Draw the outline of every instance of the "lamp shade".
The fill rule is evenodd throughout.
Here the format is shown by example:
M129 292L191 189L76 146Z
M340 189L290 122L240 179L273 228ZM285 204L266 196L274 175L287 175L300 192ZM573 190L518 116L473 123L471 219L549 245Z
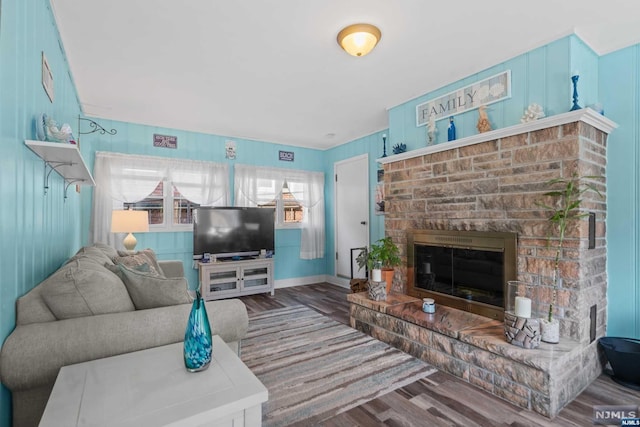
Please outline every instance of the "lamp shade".
M377 44L381 38L381 33L379 29L373 25L369 24L353 24L342 29L337 36L337 42L345 51L351 55L360 57L369 53Z
M148 232L149 228L148 215L148 211L128 210L112 210L111 233L118 233Z

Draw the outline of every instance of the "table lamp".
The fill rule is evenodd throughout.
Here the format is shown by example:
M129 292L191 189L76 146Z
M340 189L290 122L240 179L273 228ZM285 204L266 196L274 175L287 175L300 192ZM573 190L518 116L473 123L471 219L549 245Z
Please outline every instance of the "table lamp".
M128 233L123 242L125 249L132 253L137 243L137 241L132 232L148 232L149 228L148 215L148 211L132 210L112 210L111 231L113 233Z

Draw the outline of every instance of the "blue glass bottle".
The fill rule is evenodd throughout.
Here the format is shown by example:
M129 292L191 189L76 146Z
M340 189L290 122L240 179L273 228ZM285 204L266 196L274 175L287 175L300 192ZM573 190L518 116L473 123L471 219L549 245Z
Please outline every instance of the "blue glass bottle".
M194 300L188 320L184 341L184 360L187 371L194 372L202 371L208 368L212 358L212 335L204 301L201 297L199 291L196 291L196 296Z
M448 135L448 141L452 141L456 139L456 130L455 125L452 117L449 118Z

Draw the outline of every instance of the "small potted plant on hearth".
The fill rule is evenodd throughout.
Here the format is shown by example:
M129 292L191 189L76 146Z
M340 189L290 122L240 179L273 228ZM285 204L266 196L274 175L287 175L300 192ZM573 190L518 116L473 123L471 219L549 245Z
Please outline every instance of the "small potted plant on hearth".
M394 273L394 267L400 265L401 261L398 247L393 242L391 237L385 237L372 244L370 248L364 248L360 253L356 259L357 264L361 268L366 266L371 273L371 280L375 282L386 281L386 287L387 295L390 291Z
M589 213L580 211L583 194L588 191L593 191L601 197L599 190L589 183L585 183L581 186L581 181L602 179L600 176L586 176L580 177L575 173L569 178L557 178L547 181L546 185L555 189L543 194L553 201L549 204L536 201L537 205L547 210L550 214L548 220L558 234L556 240L549 235L547 242L550 247L554 241L555 253L554 262L552 298L546 316L541 319L541 340L548 343L559 343L559 321L553 317L554 306L556 302L557 290L562 287L562 279L560 275L559 266L568 226L572 221L587 217Z

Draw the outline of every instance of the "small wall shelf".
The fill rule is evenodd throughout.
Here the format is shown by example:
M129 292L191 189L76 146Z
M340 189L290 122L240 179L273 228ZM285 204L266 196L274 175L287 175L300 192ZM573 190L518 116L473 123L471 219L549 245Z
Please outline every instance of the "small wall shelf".
M77 146L72 144L48 142L44 141L25 140L25 144L38 156L44 161L45 165L44 183L45 195L47 194L49 177L52 171L56 171L65 181L64 196L66 200L68 187L73 184L95 186L95 182L90 172L85 163Z

